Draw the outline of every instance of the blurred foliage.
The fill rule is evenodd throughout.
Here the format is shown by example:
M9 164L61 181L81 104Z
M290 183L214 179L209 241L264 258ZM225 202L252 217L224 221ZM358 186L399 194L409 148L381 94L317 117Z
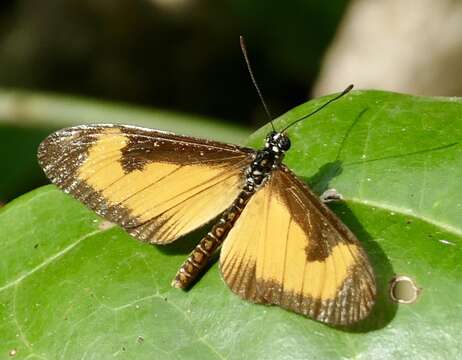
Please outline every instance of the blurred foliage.
M335 31L346 4L344 0L324 2L312 0L283 2L252 1L172 0L121 0L117 1L45 0L2 1L0 8L0 86L10 86L86 95L130 102L220 118L247 124L262 122L264 118L256 94L249 81L238 45L238 35L245 34L255 70L269 102L276 115L305 100L318 70L322 55Z
M2 159L0 181L0 203L4 203L29 190L34 188L38 185L47 183L48 182L38 165L35 154L38 145L41 139L45 137L49 131L45 129L40 130L36 129L20 128L0 125L0 152L3 156Z
M80 98L22 91L10 91L0 89L0 152L3 156L0 166L0 203L8 201L25 192L48 182L37 164L36 153L39 143L51 132L60 128L82 124L107 123L120 123L136 125L160 129L200 137L206 137L229 142L242 143L250 132L243 128L234 124L221 123L209 118L199 118L194 116L106 102L89 100Z
M346 3L340 0L328 2L310 1L274 2L259 1L165 0L127 0L111 1L43 0L38 3L31 0L17 0L0 2L0 87L0 138L0 153L5 159L0 167L0 201L5 202L45 181L35 162L36 146L48 132L61 127L91 122L97 123L124 122L188 133L188 128L203 129L203 136L234 142L243 133L242 129L223 133L217 123L226 120L253 128L266 120L257 96L251 84L240 52L238 36L245 35L255 71L268 102L276 115L307 99L312 81L316 76L322 55L335 31ZM200 126L196 117L186 116L179 124L177 116L162 114L168 121L158 123L158 110L153 112L116 106L114 102L127 102L185 113L218 118ZM72 102L68 97L41 97L36 91L47 91L112 100L114 104ZM11 98L8 88L21 88L35 91Z

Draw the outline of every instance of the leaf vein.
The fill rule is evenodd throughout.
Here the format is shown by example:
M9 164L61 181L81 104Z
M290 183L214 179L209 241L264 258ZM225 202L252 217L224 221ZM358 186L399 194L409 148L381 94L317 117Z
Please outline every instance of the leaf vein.
M53 255L48 258L41 263L30 270L24 273L12 281L11 281L0 288L0 292L4 291L14 286L16 286L22 281L35 273L43 268L44 268L66 254L83 241L92 236L105 231L109 229L102 230L97 229L83 236L60 251Z

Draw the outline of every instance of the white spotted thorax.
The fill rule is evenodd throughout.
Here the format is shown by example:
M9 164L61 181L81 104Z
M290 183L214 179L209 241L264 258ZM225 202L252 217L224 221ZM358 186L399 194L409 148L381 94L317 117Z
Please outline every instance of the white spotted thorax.
M264 184L269 177L272 171L276 169L281 165L285 152L289 150L291 145L290 140L285 133L281 132L271 131L266 138L264 148L256 152L255 158L254 160L246 171L246 185L245 189L249 191L254 191Z

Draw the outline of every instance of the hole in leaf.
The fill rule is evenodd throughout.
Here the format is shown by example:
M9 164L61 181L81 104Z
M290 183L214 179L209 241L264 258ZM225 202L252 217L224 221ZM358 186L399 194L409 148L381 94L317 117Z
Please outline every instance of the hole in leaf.
M420 293L421 288L418 288L412 278L404 275L399 275L391 279L390 284L389 291L390 297L394 302L402 304L410 304L414 303L417 299Z

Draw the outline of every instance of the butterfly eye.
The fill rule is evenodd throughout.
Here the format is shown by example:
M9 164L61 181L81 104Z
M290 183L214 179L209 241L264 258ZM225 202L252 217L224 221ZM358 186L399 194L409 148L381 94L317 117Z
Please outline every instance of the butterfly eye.
M287 136L283 135L279 138L279 146L281 149L281 150L285 151L289 150L289 149L291 145L290 139Z

